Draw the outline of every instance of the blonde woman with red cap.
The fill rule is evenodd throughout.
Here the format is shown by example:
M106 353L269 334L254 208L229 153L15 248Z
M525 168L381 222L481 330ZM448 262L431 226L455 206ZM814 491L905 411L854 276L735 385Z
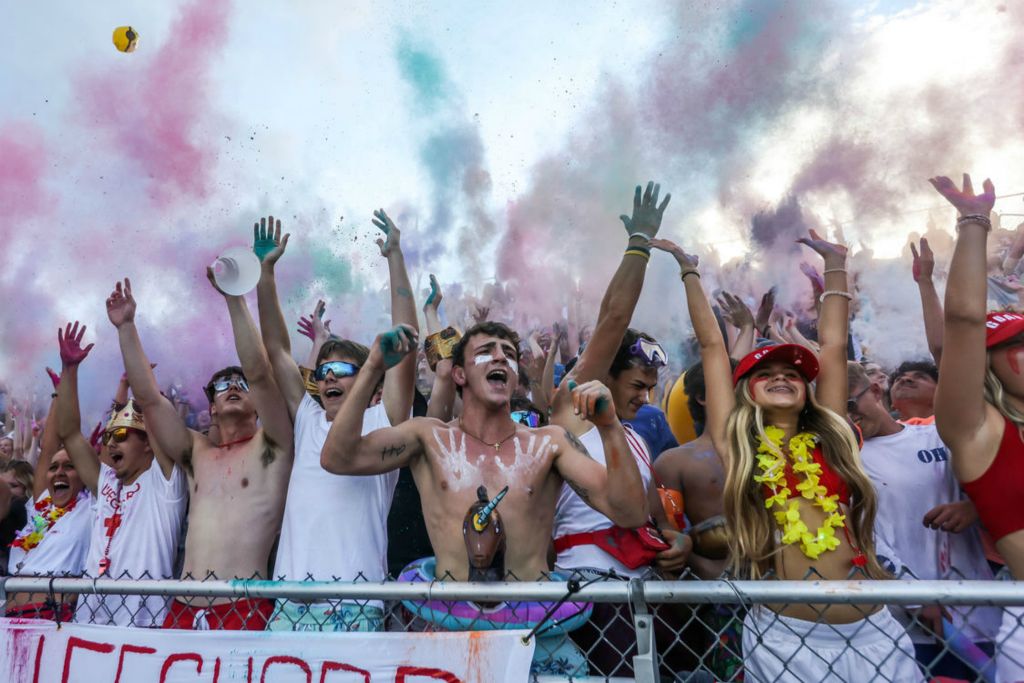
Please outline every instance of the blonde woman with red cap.
M936 399L936 423L942 439L950 449L953 470L1015 578L1024 580L1024 508L1019 501L1024 492L1024 385L1024 316L1014 313L986 313L987 287L987 237L991 228L990 215L996 197L991 180L984 181L982 194L975 195L969 174L964 174L962 190L946 177L930 178L931 183L958 211L957 229L958 235L950 267L945 300L943 350ZM1003 627L997 641L998 680L1024 681L1024 609L1011 608L1004 610Z
M732 373L726 346L701 284L697 259L667 240L653 240L651 245L673 254L679 264L691 319L700 346L706 384L707 429L728 473L723 494L733 574L744 579L764 579L770 574L781 580L845 580L856 570L870 578L887 578L875 556L872 532L876 508L875 492L859 461L857 442L846 420L847 382L846 354L850 295L846 286L846 247L826 241L813 231L800 241L823 257L825 282L819 321L819 356L801 345L787 344L759 349L744 357ZM744 619L743 650L746 681L923 681L907 632L883 606L791 604L753 607Z

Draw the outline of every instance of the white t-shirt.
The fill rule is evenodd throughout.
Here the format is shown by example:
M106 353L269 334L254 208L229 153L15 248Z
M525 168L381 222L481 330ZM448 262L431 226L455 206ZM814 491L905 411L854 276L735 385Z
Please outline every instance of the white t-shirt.
M875 487L878 497L878 508L875 527L877 553L881 562L899 576L902 567L906 567L918 580L959 579L992 579L993 575L986 561L977 525L958 534L929 529L922 524L925 514L938 505L959 501L963 498L949 462L949 452L941 440L934 425L907 425L897 434L873 438L865 442L861 455L864 467ZM976 642L992 640L999 628L1000 612L998 608L974 607L959 608L949 607L955 626ZM930 643L934 640L918 627L908 629L915 643ZM910 622L904 610L893 609L894 615L906 625Z
M378 475L366 476L335 475L321 467L321 452L331 425L322 407L306 393L297 409L295 421L295 456L290 478L273 578L296 581L310 580L323 581L383 581L387 574L387 520L399 474L397 470ZM365 410L362 434L392 426L382 403Z
M145 471L130 485L121 487L112 468L101 463L93 512L92 539L86 569L89 576L99 577L101 559L108 556L111 564L101 579L132 578L173 579L173 569L188 498L186 477L180 468L175 466L169 478L165 478L155 457L149 469ZM164 618L168 599L160 596L84 595L80 599L75 618L76 622L140 627L159 626ZM107 536L113 526L113 536Z
M555 539L568 535L605 529L615 525L611 520L584 502L567 484L563 484L556 507L552 534ZM611 569L620 575L630 577L644 577L651 574L650 567L641 566L635 569L630 569L596 545L588 544L573 547L558 553L555 564L556 568L566 570L589 568L604 571ZM646 491L652 477L649 452L645 442L630 426L624 425L631 452L636 460ZM606 467L606 458L599 432L595 427L579 437L593 459Z
M85 571L86 557L89 550L92 515L91 508L94 500L88 490L83 489L78 495L74 508L65 514L46 531L38 545L28 551L12 546L9 553L8 571L9 575L56 575L80 575ZM34 509L34 499L28 506L28 521L21 534L29 533L34 527L33 518L39 513ZM43 491L40 500L47 498L50 492Z

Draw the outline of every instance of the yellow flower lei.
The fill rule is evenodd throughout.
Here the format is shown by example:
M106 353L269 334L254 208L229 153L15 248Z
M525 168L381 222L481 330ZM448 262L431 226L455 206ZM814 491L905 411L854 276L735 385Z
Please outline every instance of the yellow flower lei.
M777 524L783 529L782 542L786 544L800 543L800 549L809 559L816 559L824 552L836 549L840 544L834 529L844 527L845 516L839 513L838 495L827 495L827 489L820 483L821 465L814 461L811 452L817 440L814 435L804 432L798 434L789 440L789 452L794 472L805 476L795 489L803 497L812 501L828 515L821 526L812 534L800 516L798 500L787 500L794 493L788 488L785 475L786 457L782 449L783 431L775 426L766 426L764 431L768 439L758 436L757 463L762 474L753 476L754 481L771 489L771 495L765 497L765 507L770 510L774 507L774 514Z

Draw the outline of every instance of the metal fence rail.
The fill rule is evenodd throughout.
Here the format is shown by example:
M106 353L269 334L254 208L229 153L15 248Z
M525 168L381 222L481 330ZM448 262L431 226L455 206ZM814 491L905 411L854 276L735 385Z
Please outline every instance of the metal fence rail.
M0 580L0 598L8 607L28 604L70 605L62 617L57 609L52 618L68 618L77 595L76 621L159 627L170 603L205 607L228 600L227 609L257 601L275 601L274 616L294 619L283 626L290 630L438 630L448 627L418 611L420 605L440 606L455 615L456 606L513 606L523 603L543 603L547 606L574 605L594 610L583 626L567 634L549 635L560 624L555 617L527 625L537 627L539 659L548 658L539 671L559 673L565 678L623 676L647 683L658 681L753 680L742 656L751 643L740 644L745 616L754 611L767 616L770 627L780 631L790 621L776 613L787 606L812 606L818 616L835 605L860 610L866 616L885 604L919 640L930 640L925 657L919 650L917 658L926 676L947 673L949 665L962 667L961 680L997 681L996 664L1018 665L1024 677L1024 582L895 580L883 581L698 581L502 582L498 583L298 582L247 580L172 580L51 577L6 577ZM921 629L926 622L917 608L923 605L939 605L952 624L989 624L990 638L972 651L947 633L936 637ZM480 629L502 627L489 621L491 613L483 608L467 628ZM844 678L822 657L820 680L854 680ZM861 676L855 680L889 680L884 662L873 662L874 676ZM783 676L799 670L799 654L781 658ZM814 655L818 635L800 636L799 647ZM309 605L328 605L325 618L311 623ZM844 636L846 649L858 649L857 638ZM821 627L843 634L842 627L828 626L819 618ZM759 634L754 647L770 648ZM282 605L298 606L297 618ZM119 619L113 615L120 609L128 610Z

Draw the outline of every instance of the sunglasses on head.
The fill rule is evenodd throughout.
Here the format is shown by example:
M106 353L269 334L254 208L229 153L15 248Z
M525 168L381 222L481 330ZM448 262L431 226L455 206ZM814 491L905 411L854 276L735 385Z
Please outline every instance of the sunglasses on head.
M233 386L244 392L249 392L249 386L246 380L241 378L226 378L216 380L209 385L215 395L226 392Z
M511 417L513 421L531 428L536 428L540 426L541 415L537 412L532 410L518 410L511 413Z
M133 430L127 427L118 427L108 431L103 435L103 443L106 445L112 442L121 443L125 442Z
M321 382L327 378L328 373L333 374L337 379L354 376L357 373L360 367L351 363L340 361L328 361L318 366L315 370L314 375L314 379Z
M667 354L663 348L658 342L652 341L642 338L638 338L630 348L630 353L635 357L641 358L647 365L655 367L662 367L668 364Z

